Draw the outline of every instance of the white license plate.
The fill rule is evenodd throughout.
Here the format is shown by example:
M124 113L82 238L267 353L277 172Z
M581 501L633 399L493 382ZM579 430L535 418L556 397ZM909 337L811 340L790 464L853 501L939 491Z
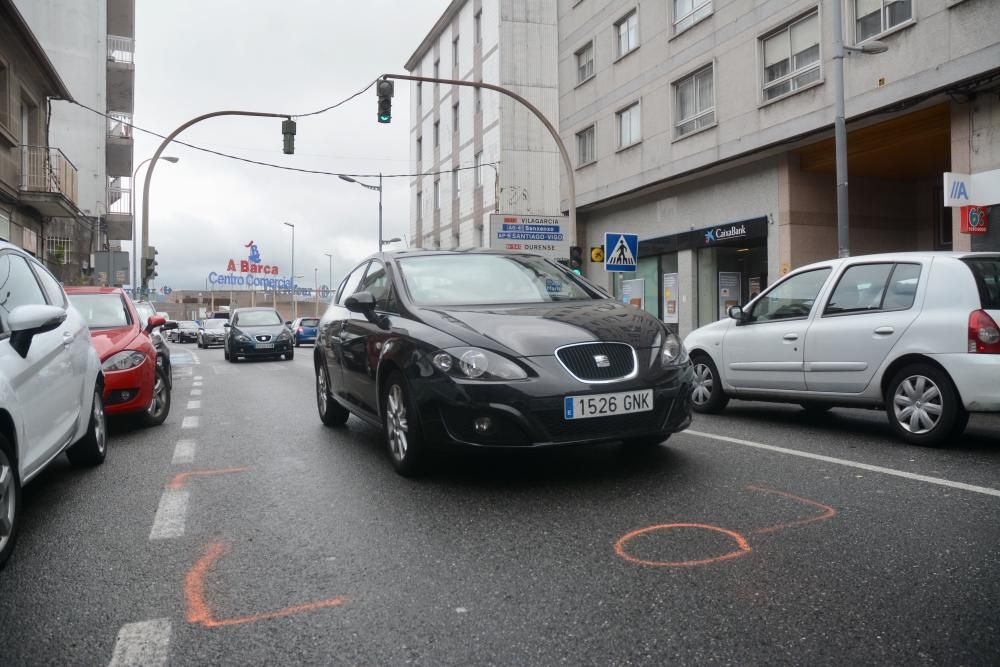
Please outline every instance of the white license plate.
M608 416L649 411L653 411L653 389L614 393L564 397L564 419L569 420Z
M273 349L275 344L271 343L257 343L255 347L257 348L255 349Z

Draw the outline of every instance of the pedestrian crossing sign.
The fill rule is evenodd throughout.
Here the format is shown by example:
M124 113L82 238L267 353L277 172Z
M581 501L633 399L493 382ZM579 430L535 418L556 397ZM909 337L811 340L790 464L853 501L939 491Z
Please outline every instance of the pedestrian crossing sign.
M634 234L614 233L605 233L605 247L606 251L605 262L605 270L616 272L633 272L637 271L638 247L638 236Z

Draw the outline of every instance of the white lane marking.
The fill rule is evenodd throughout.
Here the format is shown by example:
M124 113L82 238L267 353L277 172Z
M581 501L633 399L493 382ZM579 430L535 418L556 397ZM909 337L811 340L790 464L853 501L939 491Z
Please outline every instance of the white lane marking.
M172 464L175 465L191 463L193 461L196 444L195 440L183 439L178 441L173 455Z
M201 387L203 383L200 381L196 381L192 382L192 387Z
M166 489L161 497L149 538L151 540L166 539L179 537L184 534L185 525L189 496L189 491L181 489Z
M125 624L118 633L109 667L154 666L166 665L169 656L169 645L171 634L171 624L168 618Z
M760 449L864 470L967 491L996 497L1000 497L1000 489L978 486L925 475L917 474L865 463L807 452L735 438L690 430L682 431L691 435Z
M201 409L201 400L189 400L187 404L187 409L192 410Z
M185 416L182 421L182 429L198 428L199 424L199 416Z
M201 381L203 378L202 376L198 375L194 376L193 379L197 381Z
M202 390L200 389L192 389L190 393L191 396L201 396L202 394Z
M196 365L202 364L198 356L194 352L190 352L193 359L193 363Z

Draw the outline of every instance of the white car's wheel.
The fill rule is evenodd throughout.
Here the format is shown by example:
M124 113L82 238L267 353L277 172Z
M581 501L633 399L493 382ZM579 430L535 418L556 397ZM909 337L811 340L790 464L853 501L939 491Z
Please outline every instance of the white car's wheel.
M915 363L902 368L894 377L888 386L885 397L887 414L891 426L900 438L912 444L926 446L936 446L944 444L964 423L962 416L964 410L959 401L959 396L947 374L934 365L923 363Z
M700 353L692 356L694 375L694 384L692 392L692 406L695 411L700 413L713 414L720 412L725 408L729 400L722 387L719 377L717 367L709 356L704 353Z
M21 499L21 487L18 472L14 461L12 445L0 434L0 569L2 569L13 550L17 535L18 521Z

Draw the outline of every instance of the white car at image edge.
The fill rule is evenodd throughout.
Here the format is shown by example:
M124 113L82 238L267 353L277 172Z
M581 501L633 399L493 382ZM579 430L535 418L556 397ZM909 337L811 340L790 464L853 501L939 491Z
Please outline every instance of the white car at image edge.
M13 245L0 241L0 569L4 566L14 548L21 511L21 488L65 450L72 463L82 466L98 465L104 461L107 448L106 422L102 400L103 374L86 322L68 300L58 281L33 257Z
M702 413L719 413L731 398L798 403L808 410L823 411L835 406L884 408L895 434L911 444L941 445L964 430L971 412L1000 412L1000 253L916 252L852 257L816 263L785 276L745 306L730 308L730 317L695 330L684 341L695 365L694 409Z

